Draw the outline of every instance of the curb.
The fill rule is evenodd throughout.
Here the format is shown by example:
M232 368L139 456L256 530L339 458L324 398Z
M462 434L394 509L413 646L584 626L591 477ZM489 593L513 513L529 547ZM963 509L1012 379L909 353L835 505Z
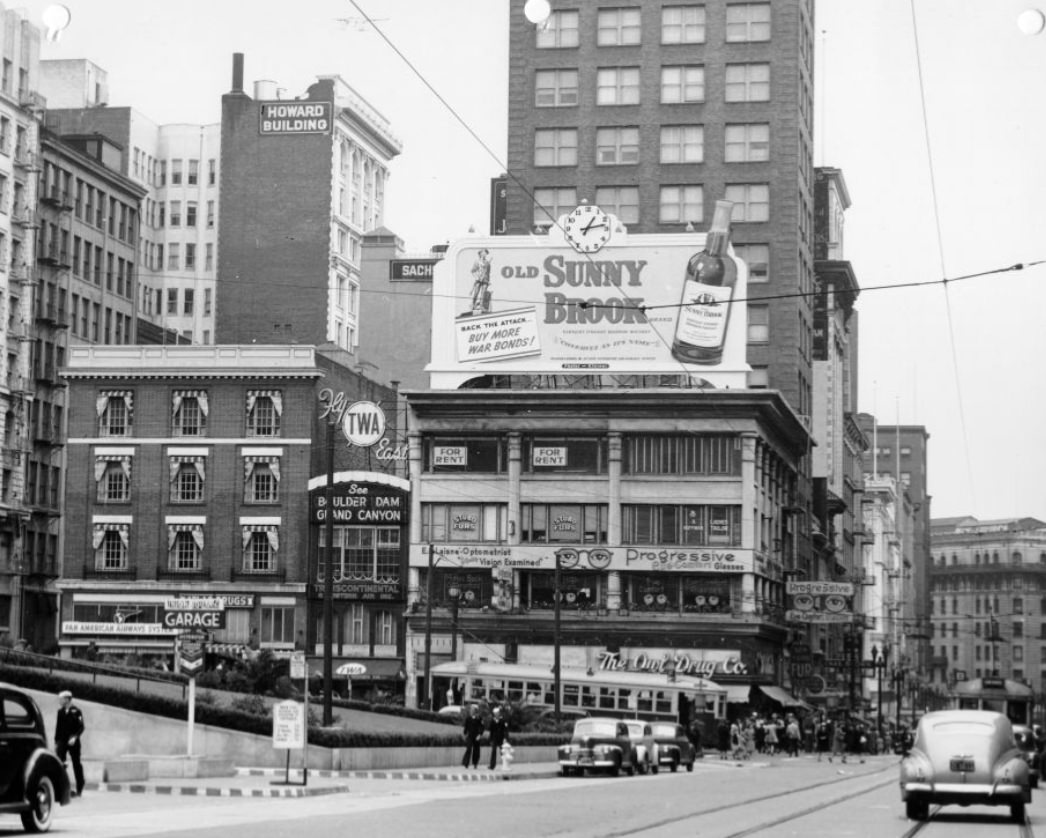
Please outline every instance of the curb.
M107 783L95 784L87 783L84 791L136 793L148 793L176 797L180 796L246 798L301 798L350 792L349 786L304 787L300 786L291 787L287 786L272 788L253 788L190 786L133 783Z
M310 769L309 773L310 777L345 779L450 781L455 782L496 782L516 780L552 778L559 775L558 769L507 772L498 770L492 771L434 771L422 769L361 770L337 771L326 769ZM237 770L237 776L284 776L286 772L282 769L256 768L241 768ZM300 776L300 769L291 771L291 776Z

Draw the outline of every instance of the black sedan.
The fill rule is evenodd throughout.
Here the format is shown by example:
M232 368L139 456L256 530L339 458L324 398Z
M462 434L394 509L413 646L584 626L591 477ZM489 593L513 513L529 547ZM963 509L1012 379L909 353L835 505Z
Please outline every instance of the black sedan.
M16 813L20 815L24 830L31 832L45 832L50 829L56 804L68 804L71 794L69 779L64 766L55 754L48 747L43 717L35 701L24 692L7 686L0 686L0 813Z

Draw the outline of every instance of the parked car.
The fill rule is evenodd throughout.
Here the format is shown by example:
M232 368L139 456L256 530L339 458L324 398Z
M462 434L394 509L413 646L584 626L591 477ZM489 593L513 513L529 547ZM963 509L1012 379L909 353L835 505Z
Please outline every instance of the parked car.
M616 718L595 717L578 720L575 724L570 744L558 747L558 760L562 776L581 775L587 770L604 770L616 776L623 768L630 775L635 773L637 761L635 749L625 722Z
M656 744L657 764L668 767L672 772L676 772L680 765L684 765L687 771L693 772L697 753L696 749L681 725L665 722L655 722L650 725Z
M0 686L0 813L16 813L20 815L23 827L28 832L45 832L50 829L56 804L68 805L71 795L70 782L64 766L53 751L49 749L43 718L38 706L31 696L17 689Z
M1012 818L1019 822L1025 821L1025 806L1031 799L1031 780L1029 766L1015 744L1013 726L1006 716L997 712L978 710L947 710L927 713L919 722L911 750L900 764L900 788L908 819L927 820L930 804L987 805L1009 806Z
M637 720L626 720L629 737L633 743L636 759L636 765L638 773L643 774L649 772L657 774L659 769L658 750L652 731L651 723Z
M1023 725L1013 725L1015 744L1029 766L1030 781L1033 789L1038 787L1041 774L1041 756L1038 750L1034 733L1031 727Z

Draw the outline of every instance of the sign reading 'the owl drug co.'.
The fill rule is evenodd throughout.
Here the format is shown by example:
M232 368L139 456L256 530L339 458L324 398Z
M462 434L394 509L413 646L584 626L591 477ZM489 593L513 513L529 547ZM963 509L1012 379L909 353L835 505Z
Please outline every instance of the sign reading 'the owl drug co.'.
M721 359L712 365L682 361L672 350L681 307L697 302L683 299L688 263L705 248L705 233L629 234L613 215L585 206L559 218L546 235L500 236L460 240L449 245L445 258L435 266L433 284L431 386L437 389L453 388L478 375L535 374L688 374L703 377L717 386L744 387L746 378L746 266L736 258L737 276L729 306Z

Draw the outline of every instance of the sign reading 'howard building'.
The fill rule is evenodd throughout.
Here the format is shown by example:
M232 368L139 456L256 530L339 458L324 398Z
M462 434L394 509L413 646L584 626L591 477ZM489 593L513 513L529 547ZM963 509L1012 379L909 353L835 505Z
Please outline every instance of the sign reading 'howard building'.
M259 132L263 135L274 135L320 133L330 133L332 125L333 102L298 101L259 102Z

